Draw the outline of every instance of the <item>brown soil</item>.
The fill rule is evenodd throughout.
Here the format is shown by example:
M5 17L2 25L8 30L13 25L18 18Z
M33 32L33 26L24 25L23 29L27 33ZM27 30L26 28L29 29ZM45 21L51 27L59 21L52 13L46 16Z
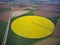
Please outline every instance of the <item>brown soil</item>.
M42 10L37 10L33 13L36 15L46 17L55 17L59 16L59 14L54 12Z
M2 20L8 22L9 18L11 14L11 12L7 12L0 14L0 20Z
M59 18L55 31L55 33L54 34L58 37L60 37L60 18Z

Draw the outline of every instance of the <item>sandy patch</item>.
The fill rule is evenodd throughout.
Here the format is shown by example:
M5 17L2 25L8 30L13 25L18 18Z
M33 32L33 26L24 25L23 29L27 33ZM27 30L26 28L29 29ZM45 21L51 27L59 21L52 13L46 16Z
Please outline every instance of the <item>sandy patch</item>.
M14 11L12 14L12 18L16 17L29 12L30 11L21 10L19 11Z

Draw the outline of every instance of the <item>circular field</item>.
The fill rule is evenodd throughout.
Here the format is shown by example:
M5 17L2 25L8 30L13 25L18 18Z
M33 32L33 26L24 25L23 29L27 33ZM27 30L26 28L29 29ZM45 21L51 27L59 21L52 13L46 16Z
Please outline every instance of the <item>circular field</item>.
M53 22L47 18L38 16L24 16L19 18L18 18L13 21L11 25L11 28L13 32L19 36L27 38L35 39L36 38L41 38L51 35L53 33L55 26Z

